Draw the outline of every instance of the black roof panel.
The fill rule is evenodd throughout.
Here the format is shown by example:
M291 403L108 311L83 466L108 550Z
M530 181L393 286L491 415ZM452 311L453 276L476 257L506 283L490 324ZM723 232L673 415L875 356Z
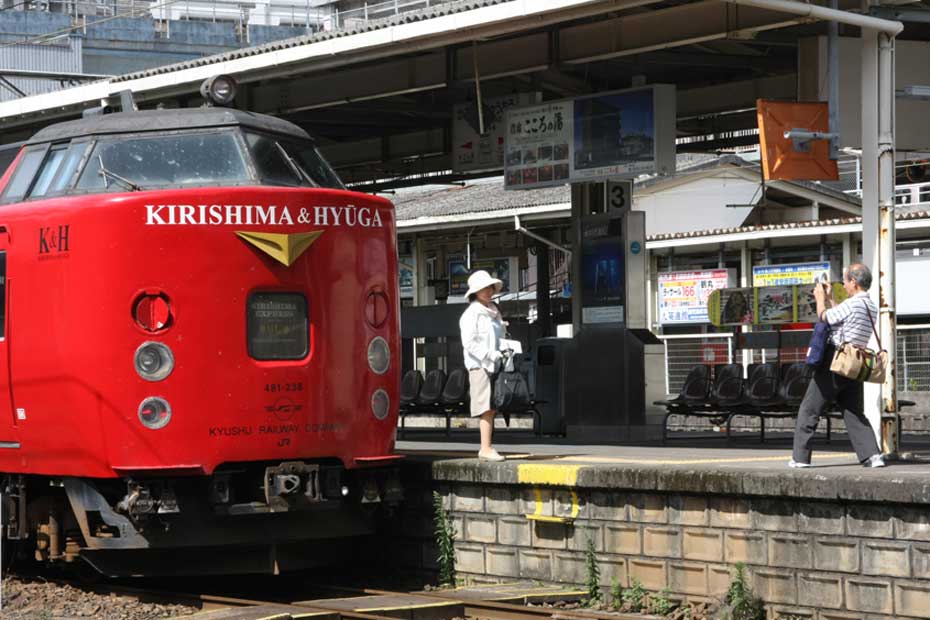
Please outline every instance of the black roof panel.
M308 134L297 126L280 118L233 109L216 107L204 107L126 112L107 114L55 124L41 130L26 142L31 145L70 139L83 136L196 129L232 126L241 126L264 131L309 139Z

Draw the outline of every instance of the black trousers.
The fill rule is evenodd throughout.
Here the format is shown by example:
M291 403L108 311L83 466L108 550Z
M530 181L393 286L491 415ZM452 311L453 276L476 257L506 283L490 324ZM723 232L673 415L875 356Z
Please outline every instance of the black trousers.
M799 408L793 445L793 459L798 462L811 463L811 443L821 417L829 405L834 401L843 411L845 424L851 442L859 460L862 461L876 454L880 453L872 427L863 412L863 384L836 374L825 368L818 368L815 373Z

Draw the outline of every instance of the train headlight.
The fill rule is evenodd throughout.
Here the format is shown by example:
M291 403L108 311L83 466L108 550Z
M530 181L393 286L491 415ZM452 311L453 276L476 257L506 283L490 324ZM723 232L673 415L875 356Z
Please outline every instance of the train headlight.
M152 430L160 429L168 424L171 418L172 412L170 405L166 400L160 397L148 397L139 405L138 414L140 420L144 426Z
M170 375L174 367L174 357L168 346L162 343L150 341L142 344L135 352L135 367L137 372L142 379L153 382L162 380Z
M390 349L384 338L377 336L369 344L367 353L369 366L371 370L377 374L381 375L388 371L390 363Z
M218 75L207 79L202 84L200 88L200 92L203 98L212 104L220 106L230 106L235 99L237 87L236 81L230 76L226 75Z
M379 420L383 420L388 416L390 405L390 398L386 391L382 389L378 389L372 394L371 401L372 414Z

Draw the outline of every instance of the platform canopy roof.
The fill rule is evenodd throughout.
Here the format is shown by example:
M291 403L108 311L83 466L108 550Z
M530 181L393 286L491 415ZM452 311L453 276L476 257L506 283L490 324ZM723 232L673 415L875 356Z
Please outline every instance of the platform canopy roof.
M778 181L761 186L761 175L758 165L734 155L679 156L677 175L639 179L635 184L634 195L636 199L673 191L682 204L694 212L691 220L679 222L677 214L674 218L647 218L647 234L651 237L677 237L680 231L704 230L709 221L730 228L742 227L757 207L789 209L807 208L806 214L815 203L822 209L829 209L824 216L855 216L861 211L858 197L822 183ZM571 194L569 186L552 187L519 191L504 190L501 176L463 182L457 185L435 185L403 189L388 197L395 203L399 232L412 232L505 224L512 225L514 215L529 223L570 217ZM712 204L696 210L688 197L700 193L710 195ZM743 187L737 191L732 181L741 181ZM736 205L742 195L747 197L742 204Z
M678 87L678 119L679 151L708 152L756 142L754 106L757 98L797 99L799 86L799 50L806 40L826 33L826 24L804 17L710 0L437 0L429 9L343 31L319 33L115 77L51 93L0 103L0 131L5 142L21 141L48 123L77 117L81 111L130 88L142 108L200 106L199 84L215 74L232 74L242 86L237 105L250 111L277 115L295 123L318 138L325 153L346 181L371 190L469 176L452 173L452 106L476 99L476 75L484 98L515 93L538 93L544 101L628 87L635 83L672 83ZM930 40L930 24L909 23L899 39ZM859 10L859 1L839 0L840 9ZM859 36L855 28L841 27L841 36Z

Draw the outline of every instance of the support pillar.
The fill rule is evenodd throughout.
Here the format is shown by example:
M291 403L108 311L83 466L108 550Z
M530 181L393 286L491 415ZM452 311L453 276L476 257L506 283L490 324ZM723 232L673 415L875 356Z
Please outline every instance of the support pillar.
M862 46L861 68L862 80L862 199L862 261L870 270L877 282L880 271L878 242L879 238L879 115L878 90L879 86L878 31L863 28L861 32ZM878 444L882 446L881 427L881 386L866 383L864 387L864 413L875 431ZM880 283L873 285L868 293L878 308ZM868 12L869 0L865 0L863 8Z
M540 241L535 244L536 256L536 298L538 331L537 338L548 337L552 335L552 328L550 296L550 258L549 247Z
M879 164L879 258L879 333L888 357L888 372L882 388L882 413L891 414L891 419L882 421L880 446L885 454L896 455L900 445L900 423L897 404L896 363L896 319L895 270L896 246L894 186L895 180L894 108L895 104L894 49L894 39L886 33L879 33L878 38L879 70Z

